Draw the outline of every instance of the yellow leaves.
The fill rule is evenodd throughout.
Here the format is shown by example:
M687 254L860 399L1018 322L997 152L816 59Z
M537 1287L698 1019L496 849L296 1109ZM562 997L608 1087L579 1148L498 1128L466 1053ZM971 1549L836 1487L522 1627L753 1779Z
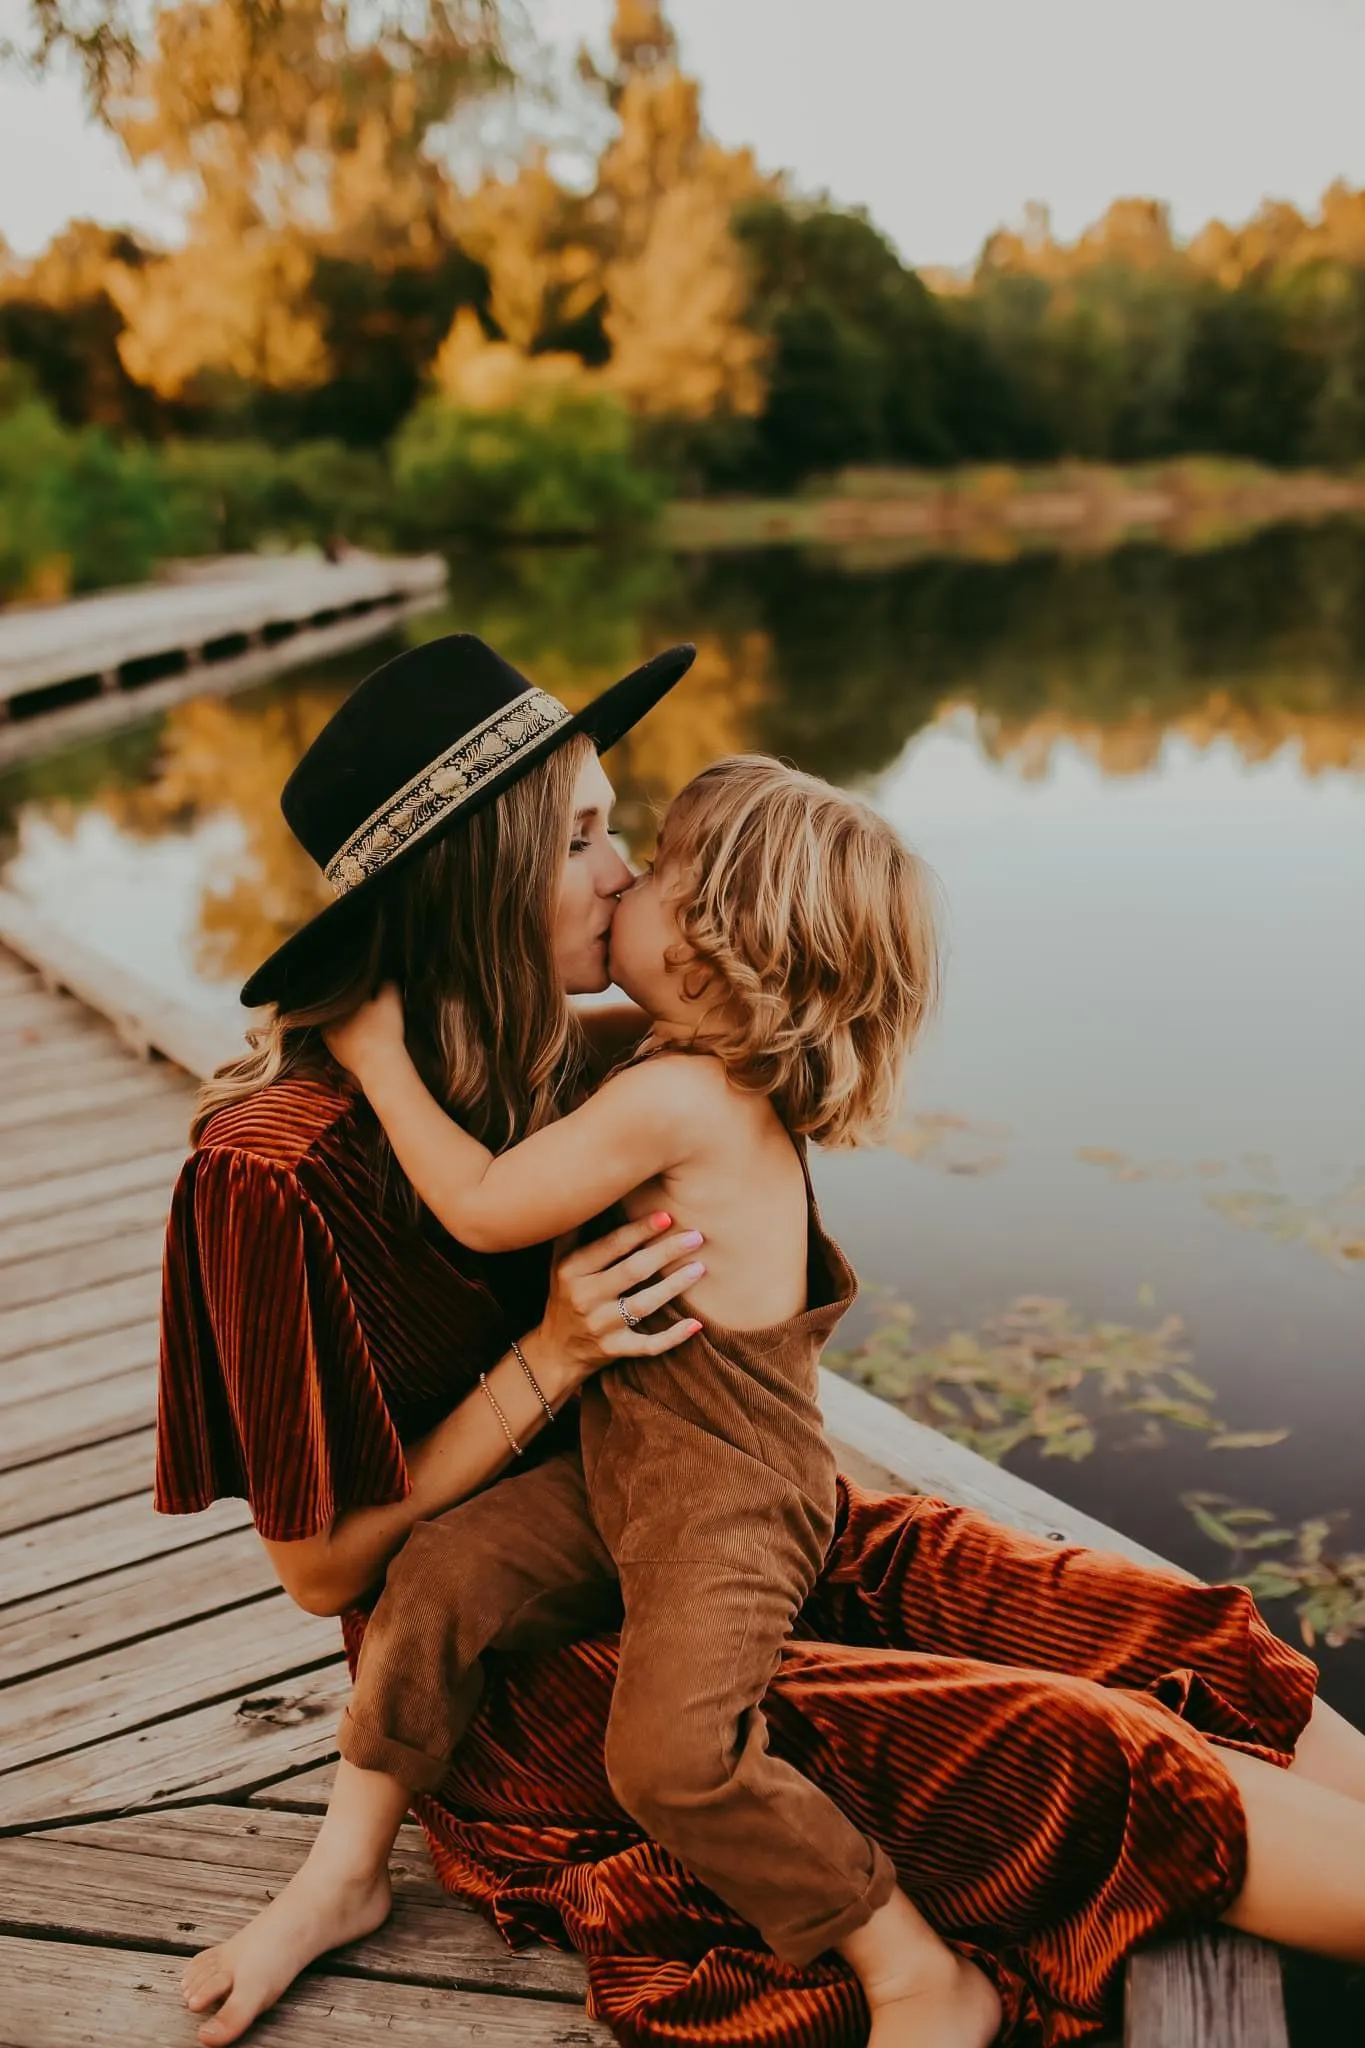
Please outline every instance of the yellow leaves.
M318 315L308 296L313 273L313 256L296 239L258 227L235 232L224 222L211 231L207 226L182 249L138 270L115 264L108 273L108 290L128 323L119 339L120 355L130 376L167 398L179 397L205 371L232 375L272 388L307 386L323 379L329 366Z
M433 378L440 392L453 403L480 414L520 410L533 412L553 405L565 393L590 389L598 381L577 356L555 352L529 357L507 342L490 342L472 308L460 309L433 363Z
M723 191L698 178L674 186L653 206L647 233L639 252L609 264L605 278L608 302L605 327L613 348L608 373L612 385L638 412L700 419L719 411L753 415L762 408L764 344L743 322L748 290L739 253L730 231L731 202Z
M507 341L527 353L550 321L573 321L591 306L601 291L601 254L578 237L575 224L581 205L561 188L550 173L543 150L535 152L512 180L489 180L452 212L452 222L463 246L485 267L490 279L490 311Z

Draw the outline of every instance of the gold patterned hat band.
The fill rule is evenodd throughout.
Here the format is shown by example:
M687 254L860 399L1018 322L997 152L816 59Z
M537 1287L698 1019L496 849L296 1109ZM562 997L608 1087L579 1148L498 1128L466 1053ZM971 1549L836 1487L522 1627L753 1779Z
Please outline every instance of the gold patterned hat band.
M572 717L567 707L552 695L533 687L465 734L389 798L354 831L325 866L326 877L339 898L376 873L408 845L440 827L472 798L487 776L508 766L514 759Z

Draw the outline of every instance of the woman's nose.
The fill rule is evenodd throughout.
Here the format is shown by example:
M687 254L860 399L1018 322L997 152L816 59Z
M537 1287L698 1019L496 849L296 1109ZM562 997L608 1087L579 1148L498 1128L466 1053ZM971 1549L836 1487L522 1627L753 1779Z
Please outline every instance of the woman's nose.
M597 880L598 893L605 897L616 897L629 887L633 879L632 871L616 851L614 847L608 846Z

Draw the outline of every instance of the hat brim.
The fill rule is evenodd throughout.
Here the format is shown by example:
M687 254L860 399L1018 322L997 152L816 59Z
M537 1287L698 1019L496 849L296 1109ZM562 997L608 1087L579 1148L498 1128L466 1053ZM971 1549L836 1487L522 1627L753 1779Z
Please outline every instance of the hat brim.
M375 891L401 866L469 818L578 733L591 739L600 755L616 743L688 672L696 657L696 647L687 642L665 650L604 691L586 707L517 753L504 767L486 776L473 794L438 825L400 850L379 869L319 912L270 955L242 986L239 999L248 1009L279 1001L291 983L314 981L328 951L359 916L359 905L372 901Z

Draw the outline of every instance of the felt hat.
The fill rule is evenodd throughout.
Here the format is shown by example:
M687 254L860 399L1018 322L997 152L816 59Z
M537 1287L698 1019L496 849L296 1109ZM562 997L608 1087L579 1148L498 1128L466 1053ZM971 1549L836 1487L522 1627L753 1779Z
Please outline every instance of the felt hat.
M251 975L240 994L248 1007L279 1000L288 985L319 963L382 880L439 836L457 827L575 734L585 734L601 753L615 743L688 671L697 651L689 643L666 649L610 687L577 714L536 686L477 636L456 633L405 651L369 675L340 707L300 759L281 792L281 809L293 834L326 875L337 898L287 940Z

